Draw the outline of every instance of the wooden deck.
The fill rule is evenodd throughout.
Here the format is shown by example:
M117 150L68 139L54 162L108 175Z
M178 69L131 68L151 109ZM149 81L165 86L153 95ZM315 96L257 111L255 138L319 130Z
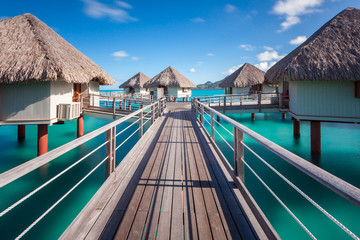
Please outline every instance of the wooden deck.
M243 196L244 190L239 190L230 173L226 172L226 167L222 165L218 155L212 148L194 119L191 115L190 104L172 103L167 106L168 111L153 129L150 128L136 146L131 151L99 190L90 202L62 235L63 239L162 239L254 239L277 238L276 234L261 212L253 212L253 202L249 202L249 196Z

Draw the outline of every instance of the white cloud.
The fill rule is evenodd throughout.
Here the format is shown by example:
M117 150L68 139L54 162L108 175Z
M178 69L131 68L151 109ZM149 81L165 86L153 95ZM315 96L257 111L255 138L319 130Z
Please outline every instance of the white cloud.
M199 67L200 67L205 63L202 61L198 61L196 65Z
M113 53L112 52L112 56L117 57L121 57L119 58L124 57L125 57L129 56L127 52L122 50L121 51L117 51Z
M257 55L257 59L261 62L275 60L279 60L284 57L284 55L280 56L277 51L273 51L275 50L271 51L266 51L261 53Z
M121 1L116 1L116 4L121 7L127 9L132 9L133 8L129 3Z
M131 59L131 60L136 61L138 61L140 58L136 56L132 56Z
M212 53L208 53L207 56L214 56L214 54Z
M307 37L305 36L298 36L297 38L290 40L289 44L290 43L292 45L297 45L301 44L307 40Z
M191 68L189 71L193 73L196 72L195 68Z
M268 46L264 46L264 49L269 51L273 51L275 49L273 48Z
M277 61L272 61L274 62L260 62L259 64L255 64L256 67L266 72L267 70L273 66L276 62Z
M128 12L118 7L120 7L124 8L124 7L126 3L125 2L116 1L117 5L119 5L119 2L123 6L115 7L109 6L100 2L96 0L82 0L85 4L84 11L87 16L97 19L109 18L114 21L118 22L122 22L137 21L138 19L131 17L128 13ZM128 3L126 8L131 7Z
M233 5L229 4L226 4L225 7L224 11L228 13L231 13L237 10L237 7Z
M241 67L243 66L243 64L239 64L241 65L234 66L228 69L227 71L221 73L224 75L229 75L236 71L237 70Z
M319 7L324 1L325 0L278 0L274 6L273 9L273 13L280 15L285 17L285 21L281 23L281 30L278 31L280 32L285 31L291 27L292 26L301 22L301 20L299 16L320 11L315 7Z
M197 23L202 23L207 22L202 18L198 17L196 18L190 19L192 22Z
M247 51L252 51L256 49L255 47L249 44L242 44L238 47L241 48L242 48Z

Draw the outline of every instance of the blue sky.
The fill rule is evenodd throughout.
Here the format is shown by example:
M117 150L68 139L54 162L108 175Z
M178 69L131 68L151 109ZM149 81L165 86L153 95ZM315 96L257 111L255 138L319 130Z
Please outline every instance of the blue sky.
M103 68L117 81L115 85L103 89L117 89L119 85L140 71L151 77L171 65L196 84L220 80L246 62L253 64L266 71L273 64L291 51L339 12L348 7L360 8L360 0L270 0L266 1L254 0L181 0L164 1L160 0L149 1L139 0L68 0L56 1L42 0L26 1L13 0L3 1L0 10L0 18L6 18L29 12L33 14L52 28L65 39Z

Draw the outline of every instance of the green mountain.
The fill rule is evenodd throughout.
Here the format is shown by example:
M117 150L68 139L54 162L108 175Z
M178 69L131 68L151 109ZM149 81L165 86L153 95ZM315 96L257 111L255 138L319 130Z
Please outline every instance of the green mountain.
M220 81L213 82L207 81L207 82L203 84L199 84L198 83L197 88L204 89L215 89L220 88L219 85L220 84L222 80L218 80Z

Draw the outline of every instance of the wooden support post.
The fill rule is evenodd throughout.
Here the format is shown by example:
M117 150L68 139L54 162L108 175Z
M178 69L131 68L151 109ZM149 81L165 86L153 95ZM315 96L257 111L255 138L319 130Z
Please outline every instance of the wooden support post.
M18 125L18 140L21 141L25 139L25 125Z
M292 118L293 122L293 135L295 138L299 138L300 136L300 121L296 120L298 119Z
M115 169L115 155L116 139L115 134L116 136L116 127L114 127L106 131L106 140L107 142L105 146L105 153L108 158L105 162L105 178L106 180Z
M155 116L156 118L155 113L155 105L154 105L151 107L152 111L152 116L151 123L152 125L155 121Z
M143 108L143 104L141 102L140 107L141 110Z
M142 137L143 133L143 112L142 110L139 114L139 139Z
M258 104L259 112L261 112L261 92L259 92L258 95Z
M282 119L284 119L285 121L286 117L286 113L284 111L282 114Z
M215 125L214 120L214 114L211 110L211 137L215 142L215 133L214 129Z
M160 100L157 105L158 105L157 110L158 108L157 114L157 118L161 117L161 113Z
M220 117L221 116L217 115L217 122L220 122Z
M219 106L221 106L221 97L219 95L218 99L219 97Z
M120 99L119 104L119 108L121 111L122 107L122 101Z
M234 163L235 173L238 175L242 182L244 182L245 178L244 173L245 175L244 168L244 164L242 160L244 157L244 147L242 143L241 143L243 140L243 132L235 127L234 128Z
M80 115L78 119L77 120L77 138L78 138L84 135L84 122L83 115Z
M94 99L95 97L92 93L91 98L92 96L92 106L94 106L95 99L94 101Z
M223 97L224 101L224 107L226 107L226 96Z
M200 114L201 112L200 116L200 120L203 126L204 124L204 107L202 104L200 108Z
M45 154L48 150L48 125L44 124L39 124L38 127L38 141L37 152L38 156Z
M255 120L255 113L251 113L251 120Z
M311 121L311 154L317 155L321 154L321 122L319 121Z
M124 99L123 105L123 109L126 110L126 100Z
M113 99L113 119L115 119L115 115L116 111L115 106L116 105L115 96Z
M131 101L129 99L128 104L128 110L131 111Z
M109 97L107 97L107 101L106 105L108 108L109 102Z
M233 104L233 96L230 96L230 106L234 105Z
M185 102L185 97L183 97L183 102Z

